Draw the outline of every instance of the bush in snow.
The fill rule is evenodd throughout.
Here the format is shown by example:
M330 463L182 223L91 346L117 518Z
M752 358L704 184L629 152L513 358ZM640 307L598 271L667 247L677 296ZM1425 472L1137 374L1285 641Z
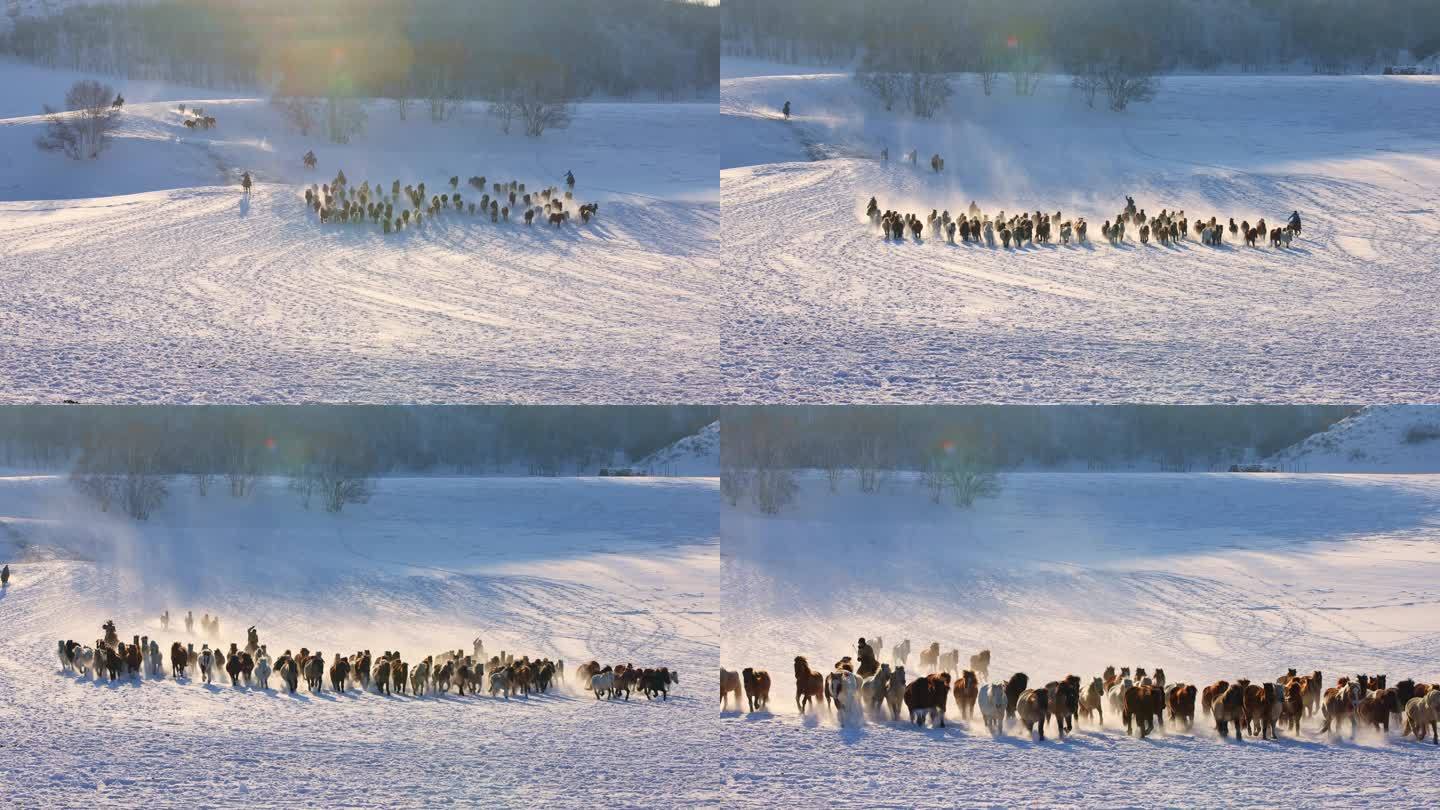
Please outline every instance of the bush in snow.
M1408 444L1418 444L1438 439L1440 439L1440 426L1432 424L1417 424L1409 427L1406 431L1404 437L1404 442Z
M793 501L798 488L791 471L783 468L757 469L752 479L752 499L764 514L775 514Z
M309 509L313 497L318 497L326 511L339 514L347 504L367 503L373 492L372 478L376 464L372 455L365 450L356 448L342 439L322 437L311 442L303 460L291 474L289 488L301 495L303 507Z
M751 476L748 470L737 467L726 467L722 469L720 480L721 493L732 507L738 505L739 501L749 489Z
M498 122L502 131L508 133L513 121L518 121L523 125L526 136L539 137L548 129L566 129L573 120L574 108L572 100L562 91L537 81L508 90L489 105L488 114Z
M971 507L978 498L995 496L1000 490L999 480L992 467L960 451L949 449L931 453L921 478L921 483L927 490L932 502L938 504L947 492L957 507L966 508Z
M108 511L112 505L118 504L128 516L138 520L145 520L162 505L169 492L169 476L161 471L156 445L140 436L131 436L121 446L99 445L86 450L72 471L70 481L80 492L95 501L102 511Z
M97 158L108 144L110 134L118 125L121 108L114 103L118 97L112 87L93 80L81 80L72 85L66 95L64 111L55 110L48 105L44 106L47 124L46 133L35 141L40 148L49 151L62 151L69 157L76 160Z
M317 127L317 116L314 104L310 100L296 97L278 98L273 103L280 109L288 124L303 136L307 136ZM181 112L184 112L182 104Z
M856 73L856 81L868 92L876 97L884 106L886 111L892 111L894 104L903 97L905 85L903 74L894 71L878 70L863 70Z

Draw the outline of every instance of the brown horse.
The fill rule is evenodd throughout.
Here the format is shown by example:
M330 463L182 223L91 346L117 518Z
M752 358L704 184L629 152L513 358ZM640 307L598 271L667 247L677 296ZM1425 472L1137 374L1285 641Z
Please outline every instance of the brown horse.
M1301 721L1305 711L1303 696L1303 687L1302 682L1308 678L1296 676L1282 687L1280 722L1292 733L1298 735Z
M1337 685L1325 691L1321 709L1325 719L1321 731L1339 733L1339 723L1346 719L1350 720L1352 737L1357 728L1356 710L1364 694L1359 683L1350 681L1346 676L1337 680Z
M818 706L824 693L824 679L821 673L809 667L807 659L802 656L796 656L794 660L794 670L796 682L796 696L797 708L802 714L813 702Z
M972 670L964 670L954 684L953 693L958 711L963 719L967 720L972 717L979 691L979 687L977 673Z
M913 722L917 725L923 725L928 715L933 725L945 727L945 715L948 695L950 688L950 678L948 674L942 673L918 678L907 686L904 693L904 701Z
M1307 717L1319 712L1323 699L1323 681L1321 671L1315 670L1302 684L1302 696Z
M1046 718L1049 712L1048 701L1048 692L1043 689L1026 689L1017 696L1015 711L1020 721L1029 733L1035 733L1038 726L1038 739L1043 742Z
M1062 738L1067 731L1073 730L1073 719L1076 713L1079 700L1077 678L1070 676L1065 681L1051 682L1046 685L1048 711L1055 719L1058 735Z
M1123 720L1128 735L1136 729L1142 739L1147 736L1154 728L1153 697L1154 687L1146 685L1132 686L1123 693Z
M747 667L741 672L750 709L753 712L763 710L768 704L771 680L768 672Z
M1197 693L1197 688L1193 685L1181 682L1175 684L1168 689L1166 697L1168 707L1172 720L1181 722L1186 728L1190 728L1193 724Z
M940 654L940 646L938 642L933 642L929 647L920 651L920 667L921 671L928 673L936 671L938 667L938 661Z
M1258 733L1262 739L1275 738L1275 720L1278 716L1278 696L1273 682L1265 684L1248 684L1243 690L1242 710L1245 721L1249 725L1252 734Z
M1245 689L1250 683L1246 680L1241 680L1234 684L1230 684L1213 697L1209 704L1210 712L1215 719L1217 732L1222 738L1228 736L1228 726L1233 723L1236 740L1243 739ZM1207 687L1207 691L1215 687Z
M979 680L988 680L991 657L991 653L989 649L985 649L970 657L970 670L974 672Z
M1099 724L1103 725L1103 709L1104 687L1102 678L1095 678L1081 695L1079 708L1083 713L1084 718L1088 721L1093 713L1098 713Z
M1203 714L1208 715L1212 714L1212 705L1215 699L1221 696L1229 689L1230 685L1228 681L1220 680L1209 686L1204 687L1201 693L1201 708Z
M1360 701L1357 707L1356 711L1360 719L1371 726L1381 729L1384 733L1388 734L1391 714L1399 714L1402 709L1396 691L1377 689Z

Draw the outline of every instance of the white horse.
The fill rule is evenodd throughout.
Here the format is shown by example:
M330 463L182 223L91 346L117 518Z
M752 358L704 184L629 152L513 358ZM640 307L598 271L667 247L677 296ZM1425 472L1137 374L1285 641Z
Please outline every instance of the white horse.
M878 711L883 711L882 707L889 690L890 682L893 676L889 664L881 664L875 676L861 683L861 690L863 698L863 705L867 708L873 708Z
M861 721L860 686L857 676L851 672L841 669L836 669L827 680L827 686L839 720L842 726Z
M1131 678L1126 677L1109 688L1105 693L1106 703L1109 707L1113 716L1118 717L1124 717L1124 697L1126 692L1134 684Z
M152 639L149 643L149 648L147 652L148 677L153 678L163 678L163 660L158 642Z
M500 668L491 672L489 678L489 695L493 698L497 693L503 693L507 701L511 693L508 670ZM613 684L613 674L612 677L612 686Z
M76 673L83 677L88 676L92 676L95 674L94 670L95 654L93 649L87 646L83 646L75 649L73 660L73 665Z
M902 643L895 645L892 650L892 661L894 665L902 667L907 664L909 655L911 650L911 643L909 639L905 639Z
M203 678L204 683L210 683L212 680L212 671L214 664L214 657L207 644L205 645L200 654L199 663Z
M261 655L256 657L253 673L254 678L260 689L268 689L268 680L273 671L268 656Z
M994 737L1003 733L1003 728L1007 704L1007 699L1004 682L993 682L980 686L977 703L986 727Z
M410 674L412 693L417 696L422 696L425 694L427 685L429 680L429 663L422 660L412 669Z
M602 694L607 695L613 695L615 684L615 679L613 671L611 672L601 672L592 676L590 680L590 688L595 694L597 700L601 698Z

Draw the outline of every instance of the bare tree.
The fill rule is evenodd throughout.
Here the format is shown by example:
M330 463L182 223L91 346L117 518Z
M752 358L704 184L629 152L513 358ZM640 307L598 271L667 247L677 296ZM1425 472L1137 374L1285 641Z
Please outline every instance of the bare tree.
M347 95L333 94L326 99L326 125L327 135L332 142L338 144L348 144L350 139L363 133L367 121L367 117L363 104L359 99Z
M1029 96L1033 95L1040 82L1044 65L1043 59L1039 52L1033 49L1017 47L1012 55L1010 70L1015 96Z
M82 80L74 83L66 94L64 111L55 110L48 105L43 107L47 123L46 133L35 140L38 146L46 151L62 151L73 160L96 159L108 144L111 134L118 125L122 109L115 103L118 98L112 87L94 80Z
M253 434L248 425L238 422L227 426L222 439L219 454L220 466L227 480L232 497L247 497L253 490L259 473L260 463L259 449L260 451L259 437Z
M499 131L507 135L511 133L514 120L518 113L517 105L506 96L490 103L487 108L487 114L492 120L496 121Z
M371 479L358 475L345 473L339 470L332 470L321 476L319 489L324 498L326 511L338 514L346 504L358 504L367 502L373 493Z
M844 458L844 448L837 443L832 441L824 445L819 452L821 466L826 474L829 490L832 494L838 492L838 485L845 475Z
M992 497L998 494L1000 490L999 479L993 472L973 465L966 465L946 470L944 474L944 485L951 493L956 505L962 508L968 508L980 497Z
M895 103L903 98L905 87L904 74L898 72L885 70L864 70L856 73L856 81L866 90L877 98L884 106L886 111L892 111Z
M513 91L511 95L516 107L516 112L525 129L525 134L530 137L539 137L548 129L566 129L573 120L575 109L572 100L557 88L546 87L537 81Z
M132 447L125 450L124 467L119 486L121 503L127 514L138 520L145 520L164 502L169 492L169 476L159 471L157 450L153 447Z
M726 465L722 469L720 480L720 486L722 494L732 507L737 505L739 501L749 489L751 477L750 471L742 467Z
M313 497L318 496L327 512L338 513L348 504L367 502L373 493L372 478L376 462L367 452L354 449L341 437L315 437L312 442L304 459L290 475L289 488L300 495L304 508L309 509Z
M861 437L855 464L859 490L864 493L874 493L880 491L886 484L890 467L890 454L880 438L874 435Z
M276 98L275 103L281 111L287 123L303 136L308 136L317 126L318 122L314 103L308 99L297 97Z
M1090 108L1094 108L1097 95L1104 83L1094 64L1078 65L1072 72L1072 87L1080 93Z
M95 501L101 510L108 512L112 505L119 505L126 514L137 520L146 520L164 501L169 493L168 483L170 476L161 471L159 444L154 436L140 430L117 439L108 437L85 451L72 471L70 479L80 492Z
M930 118L946 105L953 92L948 76L943 73L917 72L911 74L909 79L911 111L919 118Z
M798 488L791 470L777 466L769 466L755 471L752 488L752 498L764 514L776 514L784 507L793 501Z
M1109 99L1110 110L1117 112L1124 111L1131 102L1144 102L1152 100L1157 90L1157 82L1155 77L1156 67L1143 57L1126 56L1109 60L1102 68L1100 77Z

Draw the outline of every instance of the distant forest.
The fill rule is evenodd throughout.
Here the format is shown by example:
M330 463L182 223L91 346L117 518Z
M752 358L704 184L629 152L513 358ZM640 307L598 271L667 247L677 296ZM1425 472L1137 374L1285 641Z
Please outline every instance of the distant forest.
M899 406L733 407L723 411L722 466L729 468L777 467L818 469L868 467L904 470L926 470L935 455L950 449L982 467L1004 470L1022 466L1084 465L1095 470L1118 469L1135 462L1175 471L1224 469L1250 452L1265 457L1327 427L1358 410L1351 406L1132 406Z
M536 475L574 474L627 459L638 460L718 419L718 408L679 406L611 407L534 406L210 406L194 407L38 406L0 407L0 466L22 470L67 470L84 459L90 465L122 464L142 453L147 471L167 474L226 473L239 466L254 475L286 475L319 455L340 457L367 474L479 474L516 471Z
M845 65L864 59L905 69L944 72L981 72L984 65L1013 60L1036 61L1048 72L1072 72L1070 66L1102 53L1120 50L1154 53L1163 72L1224 70L1259 71L1306 66L1319 73L1372 72L1405 59L1423 60L1440 51L1440 15L1434 0L1044 0L970 0L966 3L907 0L726 0L723 4L724 52L782 62ZM906 55L918 56L925 64L907 63Z
M156 0L147 3L76 5L50 17L16 17L13 30L0 37L0 53L46 66L228 89L247 89L290 96L363 96L401 98L491 99L530 83L543 82L550 93L576 99L596 94L619 96L650 93L669 100L717 93L720 44L719 8L676 0L423 0L243 0Z

